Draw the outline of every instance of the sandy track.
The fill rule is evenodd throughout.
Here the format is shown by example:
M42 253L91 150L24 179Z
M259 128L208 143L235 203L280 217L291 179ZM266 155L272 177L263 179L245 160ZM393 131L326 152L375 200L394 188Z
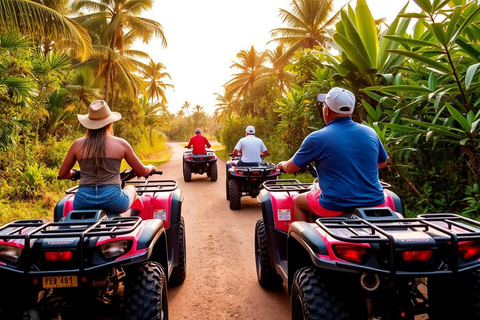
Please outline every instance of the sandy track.
M229 210L229 203L225 197L225 163L218 159L218 180L212 183L206 175L192 175L192 181L188 183L183 182L182 163L182 155L185 149L178 144L170 143L173 153L172 160L158 168L163 171L163 178L177 180L184 195L182 214L185 220L187 255L187 278L181 286L169 288L169 305L170 319L274 319L278 320L290 319L289 297L285 289L278 292L269 292L260 287L256 277L254 247L255 222L261 218L261 209L256 200L249 197L242 197L242 210L235 211Z

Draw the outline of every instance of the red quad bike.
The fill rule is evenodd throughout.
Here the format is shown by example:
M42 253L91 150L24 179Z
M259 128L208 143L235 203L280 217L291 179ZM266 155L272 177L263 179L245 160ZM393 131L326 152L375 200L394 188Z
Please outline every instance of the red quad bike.
M280 173L275 164L267 162L261 162L259 166L237 166L236 161L240 160L240 156L234 158L233 154L229 154L231 160L226 162L226 197L230 202L230 210L237 210L241 209L241 196L249 196L253 198L257 197L260 191L263 186L262 183L268 180L277 179Z
M214 152L215 151L207 150L207 155L194 155L191 149L188 150L183 153L183 176L185 182L190 182L191 180L192 173L202 175L207 172L207 177L213 182L217 181L218 177L217 164L217 157Z
M128 170L121 174L123 185L132 183L136 188L139 196L128 213L113 214L103 210L73 210L73 198L78 186L66 190L67 195L55 206L54 223L41 220L23 220L11 222L0 228L0 278L2 289L0 293L0 319L98 319L168 319L167 285L182 284L186 276L185 226L181 211L183 196L175 180L156 180L148 178L129 181L135 177L134 171Z
M293 200L298 194L310 190L314 185L286 179L265 182L258 198L262 208L263 219L257 221L255 233L255 252L257 275L260 285L267 289L281 289L285 283L291 298L291 319L404 319L413 320L416 315L428 313L431 320L442 319L480 319L480 223L459 215L446 213L422 214L414 218L405 218L402 202L396 194L384 187L387 207L353 208L341 216L332 218L319 218L313 223L294 221Z

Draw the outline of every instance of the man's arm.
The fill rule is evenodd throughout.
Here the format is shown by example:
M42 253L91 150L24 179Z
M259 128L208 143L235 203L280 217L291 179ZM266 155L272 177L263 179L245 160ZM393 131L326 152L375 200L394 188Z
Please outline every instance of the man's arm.
M260 153L261 158L262 157L264 157L268 156L268 150L266 150Z
M295 164L292 159L291 159L287 161L283 161L279 163L278 162L277 168L287 173L293 173L299 171L301 168L296 165Z
M205 144L207 148L211 148L211 144L209 142L207 138L205 138Z
M234 149L233 152L233 156L239 156L239 153L240 151L236 149Z

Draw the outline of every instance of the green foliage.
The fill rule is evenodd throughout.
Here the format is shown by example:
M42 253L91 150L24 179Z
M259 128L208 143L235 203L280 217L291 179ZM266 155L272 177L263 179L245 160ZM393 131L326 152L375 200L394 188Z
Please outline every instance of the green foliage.
M42 192L45 185L45 180L42 173L45 168L37 163L32 163L34 164L27 164L24 170L25 171L17 170L18 176L18 183L14 187L14 194L16 195L16 199L32 199Z

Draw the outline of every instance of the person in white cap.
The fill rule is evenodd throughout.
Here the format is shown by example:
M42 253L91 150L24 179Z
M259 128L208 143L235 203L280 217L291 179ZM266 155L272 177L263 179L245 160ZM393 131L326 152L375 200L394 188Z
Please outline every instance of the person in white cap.
M89 209L102 209L116 213L122 213L128 210L136 197L136 191L134 186L127 186L121 190L120 165L123 158L139 176L146 176L152 172L156 171L156 167L152 165L144 166L134 152L130 144L126 140L113 136L113 123L121 119L121 114L117 112L112 112L106 102L98 99L90 104L87 115L77 115L79 121L87 130L86 136L74 141L60 167L58 177L64 179L70 179L77 172L72 168L78 160L81 174L78 190L75 195L73 205L76 210Z
M307 136L295 154L290 160L280 162L276 167L288 173L293 173L305 167L311 162L315 162L320 188L306 193L299 194L294 201L294 220L312 221L315 216L328 217L341 215L350 208L364 206L384 206L385 200L383 189L379 181L379 168L385 167L388 156L379 138L372 128L354 122L351 117L355 106L355 95L348 90L338 87L334 87L326 94L318 94L318 101L323 102L323 116L326 126L322 129L314 132Z
M197 155L205 155L207 154L205 146L206 147L211 149L211 145L206 137L201 134L201 130L202 129L198 128L195 131L195 136L191 137L186 147L188 148L192 148L192 154Z
M241 155L241 159L237 162L236 166L256 166L260 165L261 161L261 157L267 156L268 152L266 147L263 141L259 138L255 136L255 130L254 126L250 125L245 128L245 137L241 138L237 143L233 151L233 156L237 156Z

